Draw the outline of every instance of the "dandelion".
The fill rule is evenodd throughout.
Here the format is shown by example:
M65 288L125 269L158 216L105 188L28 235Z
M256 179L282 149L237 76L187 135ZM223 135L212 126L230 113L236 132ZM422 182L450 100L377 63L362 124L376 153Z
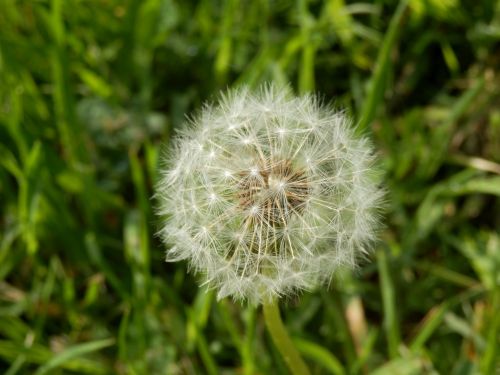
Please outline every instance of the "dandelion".
M255 92L243 88L223 94L216 105L207 105L176 138L167 158L157 190L159 213L165 217L160 234L169 246L167 261L187 259L194 270L202 274L206 285L218 290L218 298L229 296L255 304L266 303L278 297L285 296L330 282L339 267L355 267L359 258L368 253L373 240L377 221L376 213L382 194L373 176L373 151L367 139L356 137L345 114L322 104L314 94L295 98L289 90L268 85Z

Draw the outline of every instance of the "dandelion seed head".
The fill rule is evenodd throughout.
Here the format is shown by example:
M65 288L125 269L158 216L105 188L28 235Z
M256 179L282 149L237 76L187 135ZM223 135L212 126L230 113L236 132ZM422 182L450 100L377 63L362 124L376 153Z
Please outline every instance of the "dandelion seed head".
M383 193L377 185L372 148L365 138L356 137L345 114L322 104L314 94L295 98L289 90L268 85L255 92L245 89L234 90L221 95L218 104L205 106L189 127L173 141L157 186L158 212L164 218L160 234L169 248L166 259L173 261L187 259L192 269L204 276L204 284L217 289L219 298L229 296L256 304L329 283L339 267L355 267L358 260L369 251L377 230L377 213Z

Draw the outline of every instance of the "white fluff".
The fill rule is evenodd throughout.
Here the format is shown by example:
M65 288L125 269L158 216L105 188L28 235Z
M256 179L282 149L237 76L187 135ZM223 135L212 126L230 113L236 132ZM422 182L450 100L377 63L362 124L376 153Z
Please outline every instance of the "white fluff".
M160 234L168 246L167 261L187 259L192 267L203 274L207 285L217 289L219 298L229 296L256 304L329 282L337 269L342 266L354 267L360 256L367 253L375 235L377 212L383 194L374 180L372 148L365 138L356 138L344 113L322 105L313 94L295 98L288 90L269 85L254 93L244 88L222 95L218 104L205 106L201 112L175 140L166 158L157 189L159 212L164 218Z

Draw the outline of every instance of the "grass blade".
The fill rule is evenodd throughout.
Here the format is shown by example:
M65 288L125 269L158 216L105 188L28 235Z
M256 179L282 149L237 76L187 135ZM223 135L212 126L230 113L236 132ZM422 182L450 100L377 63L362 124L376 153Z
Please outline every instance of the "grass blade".
M59 367L63 364L75 358L77 358L89 353L94 352L113 345L115 341L112 339L103 339L105 340L100 340L76 345L71 347L56 355L52 358L45 364L38 369L35 373L35 375L42 375L46 374L55 369Z
M363 108L358 125L358 131L363 132L373 120L380 104L384 99L386 76L390 63L390 55L399 35L401 31L401 22L409 0L401 0L392 18L387 32L383 40L376 62L375 70L371 79L368 93L363 104Z
M310 341L303 339L294 338L293 341L299 351L307 358L309 358L315 361L330 372L331 374L340 375L344 375L345 373L342 365L338 359L331 353L323 347Z
M401 341L400 336L399 326L397 319L394 285L390 276L389 266L386 254L384 250L379 250L377 253L377 263L379 272L384 314L384 328L386 332L388 343L388 349L390 357L394 358L398 356L398 349Z

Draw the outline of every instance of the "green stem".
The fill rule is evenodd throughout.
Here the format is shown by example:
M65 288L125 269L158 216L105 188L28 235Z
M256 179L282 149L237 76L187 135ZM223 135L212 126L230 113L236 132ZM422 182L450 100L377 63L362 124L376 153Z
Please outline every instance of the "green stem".
M275 345L289 368L294 375L310 375L310 371L295 347L282 321L280 314L278 305L275 301L263 304L263 310L266 326L270 334Z

